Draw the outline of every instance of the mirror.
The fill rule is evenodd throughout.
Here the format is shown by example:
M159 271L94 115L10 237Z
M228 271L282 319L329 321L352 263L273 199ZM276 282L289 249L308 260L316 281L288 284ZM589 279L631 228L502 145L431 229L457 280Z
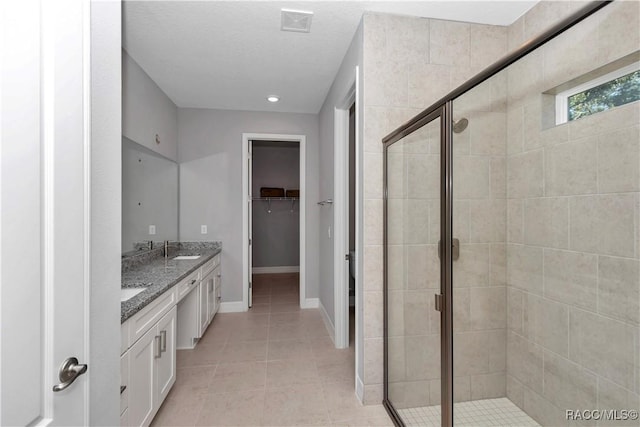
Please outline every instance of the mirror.
M122 141L122 253L129 252L136 249L136 245L151 240L155 242L161 242L165 240L178 240L178 164L149 149L138 144L123 136ZM155 234L150 234L151 227L155 227Z

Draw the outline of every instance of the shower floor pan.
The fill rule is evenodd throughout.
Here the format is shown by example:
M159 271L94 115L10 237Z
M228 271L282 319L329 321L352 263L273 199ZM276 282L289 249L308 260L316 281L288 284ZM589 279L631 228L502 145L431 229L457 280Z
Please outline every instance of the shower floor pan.
M515 426L530 427L541 426L507 398L497 398L455 403L454 410L454 426L482 427L489 426L510 427ZM440 405L433 406L401 409L397 410L406 426L425 427L440 427L441 423L440 416Z

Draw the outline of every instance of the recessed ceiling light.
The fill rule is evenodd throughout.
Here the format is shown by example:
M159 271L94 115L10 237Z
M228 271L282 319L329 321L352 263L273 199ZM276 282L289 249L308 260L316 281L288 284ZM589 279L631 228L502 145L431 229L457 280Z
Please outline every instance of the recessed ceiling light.
M279 101L279 97L274 95L270 95L272 96L268 96L267 99L270 102L275 103Z

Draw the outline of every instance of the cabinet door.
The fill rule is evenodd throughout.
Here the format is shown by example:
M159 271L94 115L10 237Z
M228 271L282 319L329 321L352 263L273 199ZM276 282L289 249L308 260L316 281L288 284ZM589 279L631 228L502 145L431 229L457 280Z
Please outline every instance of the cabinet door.
M158 409L168 394L176 379L176 327L177 311L175 306L171 311L164 316L158 323L157 328L157 334L160 338L160 358L155 359L157 380L157 395L156 404Z
M199 287L198 315L199 323L199 337L202 337L208 325L208 312L207 308L208 296L208 287L204 279L203 281L200 282Z
M159 338L156 334L156 328L152 328L129 349L129 382L128 386L129 392L129 399L127 412L129 425L134 426L145 426L149 425L155 413L154 401L155 387L155 361L159 351Z
M212 317L218 312L221 302L221 269L219 265L214 271L214 311Z
M207 295L207 313L208 323L210 323L215 313L215 305L216 301L215 294L215 274L216 270L214 269L207 277L207 281L206 281L208 289L207 290L208 294Z

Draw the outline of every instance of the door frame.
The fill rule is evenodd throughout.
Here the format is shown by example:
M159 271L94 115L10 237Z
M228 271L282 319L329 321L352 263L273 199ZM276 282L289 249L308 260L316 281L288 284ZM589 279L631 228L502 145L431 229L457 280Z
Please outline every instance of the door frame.
M355 67L355 71L346 94L334 109L334 198L333 209L334 242L333 246L334 282L334 341L335 347L340 349L349 347L349 265L345 256L349 251L349 127L349 111L351 106L357 102L358 67ZM359 179L358 168L359 153L358 146L359 134L358 129L359 117L357 105L355 111L355 116L356 195L356 212L358 211L359 199L358 183ZM354 263L358 265L361 258L358 241L357 218L356 219L356 251ZM359 289L361 282L358 268L356 268L355 287ZM358 292L356 292L356 313L359 308Z
M250 201L248 196L249 192L249 175L251 171L249 167L249 145L251 140L272 141L290 141L299 143L299 184L300 188L299 207L300 211L299 222L299 282L300 308L315 308L318 304L306 299L306 139L306 135L290 134L250 133L242 133L242 188L243 252L242 258L243 270L243 294L242 307L244 312L249 310L249 282L250 278L249 269L249 245L248 241L249 231L248 222L250 213L249 211Z

